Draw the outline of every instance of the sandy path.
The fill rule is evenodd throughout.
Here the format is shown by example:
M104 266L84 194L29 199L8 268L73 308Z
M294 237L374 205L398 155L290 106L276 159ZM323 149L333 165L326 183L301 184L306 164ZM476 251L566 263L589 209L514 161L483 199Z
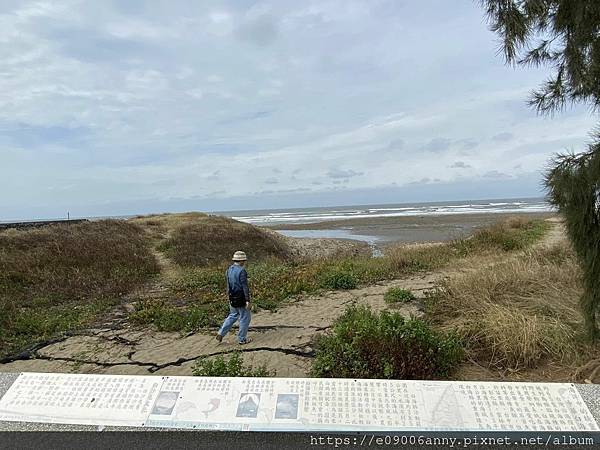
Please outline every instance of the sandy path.
M195 358L229 353L242 349L245 362L255 365L264 364L268 369L283 377L302 377L308 375L311 360L314 355L313 345L317 335L326 331L349 304L354 302L367 305L378 311L387 308L398 309L404 316L422 316L422 299L428 291L444 278L475 269L466 259L443 270L427 273L422 273L400 279L382 282L352 290L324 292L318 295L307 295L295 298L275 312L261 310L253 315L249 334L254 341L244 346L239 346L233 333L235 329L219 344L214 338L215 331L182 335L178 333L157 332L151 329L130 329L125 321L115 320L124 328L118 329L109 322L36 350L36 359L17 360L0 365L0 371L10 372L31 371L126 374L190 375ZM413 291L418 300L407 304L391 307L383 301L384 292L391 287L400 287ZM553 227L538 245L552 245L565 237L561 224L553 221ZM480 258L476 268L498 262L499 258L491 258L483 263Z
M235 329L219 344L212 333L195 333L187 335L136 329L111 330L106 328L91 329L37 350L37 359L19 360L0 365L0 371L42 371L87 373L168 374L189 375L195 360L198 356L225 354L237 350L243 350L244 359L251 364L263 364L280 376L306 376L313 353L313 344L316 334L328 329L349 303L355 302L369 305L377 311L387 307L382 297L389 287L398 286L412 290L418 298L424 297L426 290L430 289L442 274L422 274L404 279L380 283L348 291L332 291L317 295L300 297L275 312L261 310L254 314L249 334L254 341L242 347L238 345L234 335ZM420 302L416 301L398 308L406 316L418 316L422 315Z
M550 223L552 226L545 235L543 239L534 245L534 247L551 247L562 242L566 240L566 231L562 219L558 217L546 218L546 222Z

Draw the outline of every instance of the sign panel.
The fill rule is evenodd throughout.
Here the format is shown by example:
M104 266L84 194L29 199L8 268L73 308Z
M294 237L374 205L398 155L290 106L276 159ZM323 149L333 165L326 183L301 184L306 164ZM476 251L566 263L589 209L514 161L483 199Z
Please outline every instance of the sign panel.
M164 397L165 408L152 410L145 426L250 430L484 430L492 431L598 430L598 426L573 384L509 383L379 380L252 378L209 378L169 377L165 382L157 401Z
M158 394L163 381L160 377L111 375L86 375L47 373L22 373L0 400L0 420L76 424L131 426L142 426L145 422Z
M598 425L574 385L561 383L508 383L429 381L328 379L181 377L41 374L22 373L0 402L0 420L199 429L275 431L343 431L348 430L411 431L599 431Z

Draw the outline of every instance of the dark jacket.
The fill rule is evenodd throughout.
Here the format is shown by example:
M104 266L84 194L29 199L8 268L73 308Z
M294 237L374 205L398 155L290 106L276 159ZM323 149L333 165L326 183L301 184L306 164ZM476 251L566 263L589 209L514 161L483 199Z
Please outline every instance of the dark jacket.
M233 264L226 270L227 289L227 293L230 299L234 297L245 297L246 302L250 302L250 293L248 285L248 279L246 269L238 264Z

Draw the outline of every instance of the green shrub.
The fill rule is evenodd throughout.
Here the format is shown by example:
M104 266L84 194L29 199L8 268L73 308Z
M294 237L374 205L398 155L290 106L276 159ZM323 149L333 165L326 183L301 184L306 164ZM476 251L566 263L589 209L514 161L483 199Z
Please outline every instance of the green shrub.
M416 319L406 319L398 313L384 311L378 315L365 306L352 306L335 322L331 333L320 338L317 344L317 350L312 369L313 375L317 377L356 378L413 379L429 379L447 376L460 361L463 355L463 349L459 340L454 334L444 334L436 332L424 321Z
M385 302L389 304L396 303L406 303L416 299L413 293L409 290L397 287L390 287L386 292L384 296Z
M321 277L320 283L320 287L327 289L335 290L340 289L353 289L357 287L358 281L356 276L351 272L347 271L342 268L335 268L335 269L324 273Z
M154 324L159 331L195 331L211 324L211 318L207 310L197 306L193 306L186 308L177 308L166 304L160 301L147 301L136 304L136 311L130 315L130 320L135 323L142 324Z
M228 377L264 377L273 376L274 374L270 373L264 365L254 368L251 366L245 366L241 357L241 353L237 350L227 359L220 355L212 359L205 357L197 359L192 371L193 376Z

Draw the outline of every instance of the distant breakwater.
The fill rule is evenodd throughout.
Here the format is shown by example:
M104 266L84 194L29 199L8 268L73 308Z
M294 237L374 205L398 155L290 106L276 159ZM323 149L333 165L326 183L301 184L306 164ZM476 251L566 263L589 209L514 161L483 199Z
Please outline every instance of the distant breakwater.
M72 224L77 223L88 222L88 219L66 219L64 220L52 220L38 221L20 222L4 223L0 223L0 230L9 229L16 229L35 228L58 224Z

